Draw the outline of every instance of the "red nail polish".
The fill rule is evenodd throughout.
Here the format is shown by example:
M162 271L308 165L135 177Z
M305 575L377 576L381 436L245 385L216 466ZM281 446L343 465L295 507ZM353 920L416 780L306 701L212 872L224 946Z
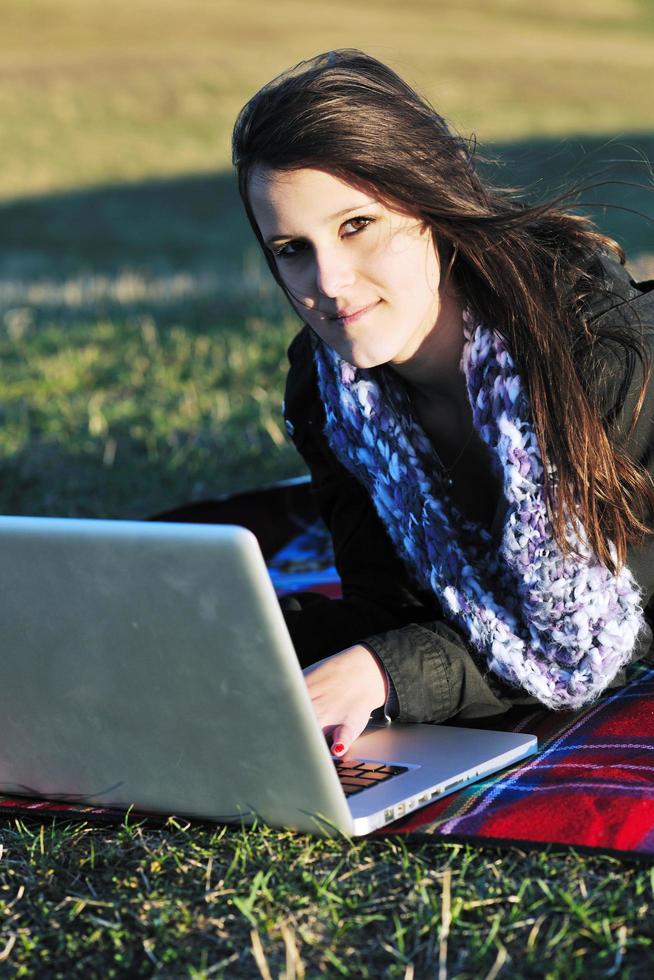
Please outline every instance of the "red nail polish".
M343 752L345 747L343 743L341 742L337 742L333 747L333 752L339 754Z

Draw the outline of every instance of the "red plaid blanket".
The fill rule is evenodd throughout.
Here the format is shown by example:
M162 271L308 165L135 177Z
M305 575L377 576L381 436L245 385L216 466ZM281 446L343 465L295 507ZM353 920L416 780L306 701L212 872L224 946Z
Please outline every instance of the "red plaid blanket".
M625 687L582 711L557 713L544 709L524 714L518 722L514 712L493 721L494 727L532 732L539 737L540 752L534 757L413 814L392 829L399 833L417 832L446 839L502 843L554 844L619 852L654 854L654 670L638 665L630 669L630 679Z

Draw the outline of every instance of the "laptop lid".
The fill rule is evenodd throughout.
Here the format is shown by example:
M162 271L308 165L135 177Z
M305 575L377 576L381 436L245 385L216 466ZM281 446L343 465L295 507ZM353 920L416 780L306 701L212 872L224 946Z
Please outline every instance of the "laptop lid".
M333 826L351 832L352 819L311 705L305 683L255 537L241 527L46 518L0 517L0 645L2 649L0 791L210 818L231 821L257 814L273 825L289 825L316 832Z

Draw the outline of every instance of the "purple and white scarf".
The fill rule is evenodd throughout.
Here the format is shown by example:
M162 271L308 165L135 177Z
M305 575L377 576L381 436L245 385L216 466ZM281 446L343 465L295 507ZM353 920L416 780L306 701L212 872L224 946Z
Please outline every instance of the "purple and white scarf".
M508 505L499 548L486 528L465 518L450 497L439 459L413 412L406 390L390 369L356 369L318 339L314 350L320 390L326 413L326 438L339 460L365 487L395 546L417 583L435 594L448 618L462 629L472 647L483 655L490 669L510 684L520 687L551 708L577 708L596 697L630 659L644 622L639 587L626 566L615 576L594 556L581 522L567 523L566 538L580 554L563 557L555 541L543 494L543 466L533 426L528 394L501 335L482 324L475 324L467 311L464 315L465 342L462 360L475 429L486 443L503 482L503 491Z

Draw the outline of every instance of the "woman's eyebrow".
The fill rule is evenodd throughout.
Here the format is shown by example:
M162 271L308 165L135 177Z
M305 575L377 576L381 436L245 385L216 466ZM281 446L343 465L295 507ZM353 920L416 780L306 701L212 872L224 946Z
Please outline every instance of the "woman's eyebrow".
M326 222L332 221L354 211L369 207L378 203L378 202L373 199L372 200L362 202L353 207L346 208L327 217ZM302 236L283 234L277 234L266 239L265 242L268 246L282 239L290 239Z

